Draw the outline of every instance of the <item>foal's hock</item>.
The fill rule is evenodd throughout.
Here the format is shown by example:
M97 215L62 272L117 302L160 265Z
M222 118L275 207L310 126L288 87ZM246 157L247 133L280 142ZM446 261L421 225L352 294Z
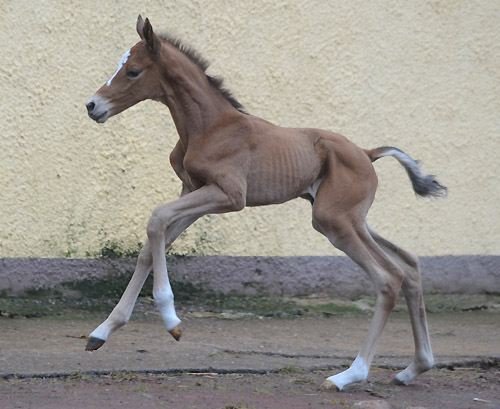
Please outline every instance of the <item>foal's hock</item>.
M175 311L173 294L168 278L165 251L183 231L203 215L238 211L247 206L257 206L282 203L300 197L312 202L312 226L364 269L374 283L377 296L375 312L365 342L350 368L327 379L322 387L340 389L351 383L365 380L383 329L401 288L406 298L414 334L415 354L413 362L395 377L395 383L406 384L433 366L433 357L428 333L418 258L383 238L367 226L366 215L374 199L378 180L371 162L389 155L397 159L406 170L416 193L422 196L444 196L447 190L432 177L422 172L417 162L404 152L394 147L382 147L371 150L363 150L341 135L326 130L282 128L246 113L241 105L222 84L222 80L206 74L207 63L200 55L172 37L155 33L148 19L144 21L139 15L136 28L141 40L124 54L115 73L87 102L88 116L100 123L143 100L152 99L163 103L169 108L180 138L170 155L171 165L182 182L182 192L179 199L159 206L154 210L147 225L147 240L140 253L135 271L122 297L107 319L91 333L86 349L92 351L102 346L110 334L128 321L141 288L152 268L154 272L153 294L168 331L178 340L181 336L180 320Z

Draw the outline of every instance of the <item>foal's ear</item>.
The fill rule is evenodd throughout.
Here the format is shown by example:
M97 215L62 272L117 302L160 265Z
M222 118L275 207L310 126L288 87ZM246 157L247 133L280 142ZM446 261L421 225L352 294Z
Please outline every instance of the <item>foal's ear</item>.
M136 28L137 32L142 40L144 40L143 27L144 29L144 21L141 15L139 15L137 19Z
M153 31L153 29L148 18L146 18L146 19L143 26L143 38L146 42L146 44L149 49L152 53L156 53L159 49L160 45L160 40Z

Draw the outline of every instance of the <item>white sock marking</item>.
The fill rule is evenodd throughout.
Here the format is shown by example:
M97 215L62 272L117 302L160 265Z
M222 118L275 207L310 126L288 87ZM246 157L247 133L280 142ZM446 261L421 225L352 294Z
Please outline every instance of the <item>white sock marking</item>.
M360 382L366 380L368 375L369 369L364 362L363 359L358 356L353 362L349 368L339 374L332 376L326 379L335 384L339 390L342 390L344 386L356 382Z
M113 75L107 82L107 86L110 86L112 81L114 78L126 63L127 62L130 55L130 50L128 50L128 51L124 53L118 67L116 71Z
M105 321L96 328L88 337L95 338L105 341L107 340L108 336L112 331L112 330L106 321Z
M174 302L174 296L172 291L170 285L165 289L154 291L153 295L156 302L158 308L161 313L163 319L167 329L169 331L175 328L181 321L177 316L175 311Z

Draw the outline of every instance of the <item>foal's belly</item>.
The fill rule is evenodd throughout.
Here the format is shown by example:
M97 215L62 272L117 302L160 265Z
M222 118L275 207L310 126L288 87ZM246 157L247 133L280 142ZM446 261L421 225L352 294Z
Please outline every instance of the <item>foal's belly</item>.
M277 139L272 141L266 141L265 146L260 146L252 152L251 164L247 179L247 206L253 206L282 203L300 196L318 177L321 167L320 161L312 145L306 141L299 143L293 141Z

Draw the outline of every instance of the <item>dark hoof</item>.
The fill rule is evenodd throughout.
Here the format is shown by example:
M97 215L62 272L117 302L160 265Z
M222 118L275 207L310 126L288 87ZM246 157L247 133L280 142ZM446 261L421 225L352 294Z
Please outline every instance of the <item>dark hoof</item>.
M179 341L182 335L182 329L180 325L180 324L176 326L176 327L169 331L169 332L173 337L176 341Z
M327 391L340 392L340 390L337 385L333 382L329 380L325 380L321 385L319 389L322 391Z
M91 337L88 340L85 350L88 351L93 351L99 349L105 342L106 341L97 338Z
M396 377L395 376L392 380L392 384L395 385L402 386L406 386L407 384L400 380Z

